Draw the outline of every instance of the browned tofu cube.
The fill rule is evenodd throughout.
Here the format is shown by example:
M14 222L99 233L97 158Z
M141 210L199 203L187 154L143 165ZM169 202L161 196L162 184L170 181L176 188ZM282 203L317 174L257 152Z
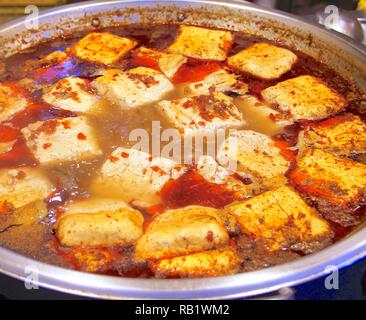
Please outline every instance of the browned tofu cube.
M180 209L170 210L157 216L149 225L144 235L138 241L136 245L136 260L144 259L153 260L169 258L218 248L229 245L229 238L226 230L223 225L223 221L218 210L211 208L196 206L191 206Z
M115 35L107 32L94 32L89 34L80 40L72 47L71 52L75 54L78 58L92 62L98 63L106 65L110 65L118 61L137 45L137 42L133 40Z
M173 44L168 49L169 51L182 54L188 57L209 60L217 60L222 61L226 59L228 52L232 45L233 39L231 32L219 30L214 30L192 26L181 25L180 28L179 33Z
M318 149L308 149L299 160L295 169L290 173L290 177L293 184L311 203L315 203L319 211L328 219L347 227L358 223L361 217L356 213L359 206L365 203L366 189L366 165L362 164L346 159L338 157Z
M263 241L271 252L281 249L291 249L308 253L320 248L328 244L331 235L331 231L327 222L312 208L308 206L300 196L288 187L284 186L271 191L266 192L251 199L228 206L226 210L230 213L236 216L241 229L244 234L255 239Z
M338 156L351 158L357 160L365 161L366 151L366 123L362 121L360 117L352 114L343 114L316 124L312 124L307 127L300 133L298 146L301 154L308 148L313 148L320 149Z
M156 277L169 278L197 278L219 276L234 274L238 271L240 261L235 249L228 247L223 249L206 251L189 255L149 262L149 265Z
M345 108L347 104L345 99L328 87L320 80L311 76L299 76L299 77L284 81L277 84L262 91L262 96L267 102L271 104L283 113L290 114L294 120L319 120L324 119L339 112Z
M297 57L294 53L287 49L264 43L257 43L247 48L228 58L228 64L233 67L239 70L250 74L256 77L268 80L277 79L285 73L291 70L292 66L296 63Z

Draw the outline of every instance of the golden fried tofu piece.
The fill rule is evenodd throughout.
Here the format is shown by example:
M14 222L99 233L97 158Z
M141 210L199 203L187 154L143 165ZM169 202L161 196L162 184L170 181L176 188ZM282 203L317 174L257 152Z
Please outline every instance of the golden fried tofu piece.
M218 210L211 208L196 206L190 206L180 209L170 210L157 216L149 225L144 235L138 241L136 245L136 256L137 260L152 259L154 260L179 256L217 248L228 245L229 241L229 236L223 225L222 219Z
M26 95L23 89L15 85L16 84L6 82L6 83L2 82L4 83L0 83L0 122L10 119L14 114L25 109L27 107L28 103Z
M358 159L366 154L366 123L363 122L360 117L352 114L343 114L316 124L312 124L307 127L300 133L298 146L301 154L308 148L313 148L320 149L338 156L345 157L349 157L353 159Z
M107 196L111 194L129 203L133 201L135 205L138 202L141 207L158 204L161 201L159 193L165 183L171 179L176 179L184 173L184 167L169 159L161 157L152 158L150 154L134 149L123 148L121 147L115 150L108 158L101 168L101 172L94 182L93 188L95 192Z
M136 108L146 104L157 102L174 89L174 87L166 77L161 73L153 69L144 67L138 67L125 72L114 69L106 71L104 75L96 79L92 84L97 90L100 95L106 98L123 110Z
M277 186L286 182L286 179L284 175L289 168L289 163L283 156L280 149L276 147L274 141L266 135L250 130L241 130L230 134L220 148L217 159L221 165L226 166L228 162L237 163L236 172L244 176L249 176L251 180L264 186L269 188Z
M184 93L192 95L207 94L211 91L226 92L231 92L239 94L245 94L248 90L248 85L238 79L238 76L233 73L230 73L223 69L221 69L212 73L207 76L201 81L187 84L184 88Z
M366 190L366 165L362 164L346 159L338 157L318 149L308 149L298 161L296 168L290 174L291 181L300 192L313 203L316 203L317 208L327 219L338 223L344 226L350 226L356 224L360 221L360 217L357 213L357 209L365 202Z
M57 237L62 245L70 247L91 246L124 246L134 243L143 233L142 229L144 218L140 212L129 207L124 203L119 203L115 200L103 199L95 199L90 201L86 200L75 204L71 207L67 208L67 214L61 216L57 223L56 232ZM77 208L81 208L80 212Z
M135 64L143 66L148 67L161 71L167 78L172 79L175 74L180 67L187 61L187 58L182 55L178 53L161 52L144 47L140 47L134 51L132 59Z
M41 62L45 64L49 64L52 65L57 64L67 59L68 57L66 53L62 51L55 51L47 55L41 59Z
M268 247L269 250L273 251L285 248L291 248L309 253L314 249L329 244L329 240L331 235L331 230L327 222L312 208L308 206L300 196L288 187L284 186L264 193L249 200L229 205L226 209L229 213L237 217L242 232L248 236L264 241Z
M260 78L267 80L277 79L290 70L297 60L297 56L290 50L265 43L256 43L249 47L228 58L228 65L234 68Z
M200 59L221 61L225 60L233 42L233 36L230 31L214 30L192 26L180 25L179 33L175 41L168 49L168 51L173 52L180 53L188 57Z
M0 206L9 209L16 209L36 201L42 201L52 192L52 186L46 177L45 178L39 170L31 168L22 168L18 169L4 169L0 170Z
M244 125L245 121L240 112L233 102L233 99L220 92L214 92L204 95L200 95L171 101L165 100L158 103L157 107L161 114L176 128L184 135L188 135L207 131L211 132L219 128L232 127L238 127Z
M76 77L67 77L60 80L50 88L47 91L42 97L43 100L49 104L62 109L69 110L75 112L80 112L87 113L98 105L98 99L94 95L89 92L88 81L84 79Z
M346 100L327 86L320 80L312 76L299 76L299 77L284 81L277 84L262 91L261 95L267 102L273 105L285 114L290 114L294 120L321 120L339 112L345 108L347 104Z
M171 278L197 278L219 276L235 274L238 270L240 261L235 249L228 247L222 249L206 251L189 255L149 262L149 266L154 273L156 277Z
M40 121L31 124L21 130L26 140L27 145L34 155L37 160L42 164L51 164L65 161L86 160L100 155L101 151L99 148L92 128L85 117L79 116L80 117L51 119L44 121Z
M110 65L118 61L137 45L137 42L133 40L115 35L107 32L93 32L81 39L71 48L71 52L76 55L80 59L102 64L106 65Z

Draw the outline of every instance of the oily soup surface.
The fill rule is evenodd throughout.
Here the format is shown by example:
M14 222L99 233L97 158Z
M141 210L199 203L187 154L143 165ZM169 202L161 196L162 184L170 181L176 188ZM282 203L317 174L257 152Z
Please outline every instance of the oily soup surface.
M108 53L121 55L111 63L99 63L79 54L75 48L85 33L71 39L59 39L13 56L0 63L0 80L2 85L12 89L14 94L25 99L27 106L4 118L0 125L0 171L6 173L16 169L16 179L22 179L23 171L29 169L47 179L50 185L48 194L23 205L15 206L6 198L1 197L0 218L0 245L42 261L84 271L132 277L192 277L211 276L255 270L292 260L320 249L344 237L364 220L364 194L358 190L350 201L344 197L338 202L345 191L338 185L322 179L322 170L316 180L311 175L305 179L299 167L300 157L316 148L322 149L331 139L317 132L317 126L334 129L340 123L360 118L359 129L338 128L353 136L362 132L364 97L354 86L324 64L300 52L287 48L296 56L280 52L281 62L272 48L262 48L258 57L256 51L244 56L239 65L231 57L258 43L284 48L279 44L235 32L218 44L212 34L213 45L230 59L217 59L209 54L205 58L189 51L196 38L182 46L174 45L185 32L190 36L190 30L180 30L176 25L143 26L139 25L101 30L133 42L127 50L122 42ZM237 159L237 170L228 173L223 181L215 171L209 178L199 171L198 160L185 165L185 172L177 177L170 176L156 192L158 201L142 204L138 201L126 201L126 206L142 214L141 234L131 241L121 240L121 235L128 228L122 224L120 229L113 229L113 235L99 223L91 237L85 229L70 229L61 237L58 224L69 213L67 208L72 204L104 198L123 199L123 185L131 187L127 182L117 182L117 188L94 184L106 161L117 161L115 151L122 147L125 151L137 144L128 137L135 128L145 130L150 140L156 141L156 136L152 136L153 122L157 122L161 132L178 125L155 108L159 101L177 101L195 96L212 95L216 90L227 96L244 119L235 129L245 133L238 135L239 146L246 150L243 154L244 159ZM35 122L81 117L86 118L99 149L94 156L68 160L59 159L45 163L39 161L25 139L24 129ZM156 59L156 52L175 54L180 63L174 71L175 62L165 75L174 88L155 100L133 108L126 108L121 101L111 98L109 83L105 94L94 84L111 69L126 72L140 66L164 73L160 56ZM327 113L319 119L307 118L306 109L300 118L293 119L294 111L302 102L289 106L277 97L276 103L263 94L266 89L301 76L313 76L333 94ZM71 76L78 77L84 81L80 88L95 98L93 112L82 112L63 108L50 101L46 102L43 96L60 80ZM365 183L364 169L366 146L351 137L348 144L351 149L347 154L340 154L341 146L323 149L343 165L343 161L353 161L360 164L359 185L360 191ZM171 225L173 230L186 230L184 244L179 238L180 231L161 242L160 246L171 246L171 250L164 251L158 259L147 255L144 245L151 245L157 253L161 251L157 238L165 236L158 231L166 227L157 217L176 209ZM236 78L227 88L213 76L207 92L200 92L208 77L221 69ZM216 115L208 116L208 99L198 98L206 113L199 114L206 122L203 126L213 133L217 129L209 124ZM67 232L79 236L86 231L88 240L77 245L66 245L59 239L68 237ZM261 166L268 166L268 160L286 168L273 178L261 171ZM203 208L216 208L220 227L209 221ZM190 212L182 214L179 210L193 205L201 207L202 219ZM152 231L152 224L156 224L155 245L139 239ZM0 113L6 112L12 94L0 99ZM95 50L92 57L97 57L99 40L95 37L85 50ZM314 191L314 183L329 188L332 197ZM271 194L286 185L294 198L281 198L283 193ZM309 220L302 220L306 214L327 227L309 227ZM299 214L285 208L299 207L280 202L292 200L301 208ZM147 90L156 84L154 78L144 79ZM66 90L59 98L73 100L72 94ZM189 111L195 107L186 102L182 108ZM46 152L52 143L44 142L42 151ZM244 192L239 192L231 184L234 180ZM155 54L142 52L141 47L154 50ZM262 156L259 169L252 165ZM283 212L289 215L285 222L280 221ZM303 143L303 129L310 139ZM272 79L265 78L272 73L277 74L283 73ZM184 142L187 138L184 130L179 130ZM75 138L82 141L87 138L79 133ZM309 103L316 106L316 97L312 96ZM64 141L64 147L71 149L70 141ZM20 105L20 100L12 102L12 108ZM285 94L295 95L295 87ZM259 144L249 148L254 138ZM160 166L152 166L154 172L160 171ZM140 250L142 258L138 259L135 252ZM274 203L281 203L280 208L274 209ZM1 187L2 192L8 196L7 189ZM274 69L267 68L270 63L275 64ZM187 126L197 124L195 118ZM131 170L130 179L136 179ZM182 216L183 222L174 220ZM198 238L203 231L206 237ZM169 142L162 141L161 148ZM289 59L283 59L283 54L288 55ZM53 52L59 53L48 59ZM273 216L264 215L273 211ZM314 133L318 142L314 144ZM353 208L349 203L357 203ZM7 182L9 177L0 180Z

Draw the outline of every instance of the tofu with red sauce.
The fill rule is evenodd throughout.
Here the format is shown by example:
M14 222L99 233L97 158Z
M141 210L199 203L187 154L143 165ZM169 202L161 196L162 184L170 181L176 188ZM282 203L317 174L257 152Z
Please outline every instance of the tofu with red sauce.
M35 157L41 165L48 164L54 164L67 161L79 161L94 158L102 154L97 142L93 129L90 125L86 117L81 116L69 118L59 118L33 123L22 129L21 131L25 138L28 147L33 153Z
M235 273L239 270L240 262L238 255L235 249L230 247L226 247L221 249L205 251L188 255L154 261L149 262L149 268L153 271L155 276L159 278L201 278L236 274Z
M330 240L332 236L332 232L329 225L318 213L315 209L308 206L304 200L295 192L287 186L283 186L273 190L268 191L248 200L236 203L226 207L227 212L236 217L241 229L242 233L254 239L262 241L270 251L289 249L303 252L307 254L319 249L330 244Z
M365 204L366 194L366 165L347 159L338 157L322 150L318 149L308 149L298 161L296 166L290 173L290 179L295 188L300 191L309 202L315 204L317 208L323 215L327 219L340 224L346 227L354 225L360 222L361 217L357 211L361 206Z
M280 77L291 69L298 59L296 55L290 50L269 44L265 43L256 43L228 58L228 65L243 72L250 74L253 76L266 80L272 80Z
M2 82L4 83L0 83L0 122L8 120L18 112L24 110L28 105L28 101L24 90L12 83Z
M143 236L138 240L135 250L135 255L137 260L156 260L181 256L228 246L229 242L229 237L224 225L219 211L212 208L197 206L189 206L184 208L171 210L156 216L148 226Z
M89 92L90 90L88 81L84 79L76 77L67 77L60 80L50 88L47 91L41 98L47 103L58 108L68 110L75 112L87 113L89 112L98 105L98 100L93 94Z
M93 246L124 246L132 244L143 234L142 230L144 218L140 212L131 208L121 200L96 198L88 200L78 201L66 206L65 210L66 214L64 214L58 219L56 227L56 235L62 246L70 247Z
M197 173L201 175L204 179L211 183L217 184L222 186L229 191L233 192L237 200L246 198L250 197L254 195L260 191L260 187L251 181L246 181L246 183L243 183L242 178L229 170L218 164L215 159L209 156L201 156L198 160L196 165L196 169Z
M36 169L32 168L21 168L17 169L4 169L0 170L0 203L1 211L5 211L19 208L28 204L38 201L42 201L48 197L52 190L52 185L46 177Z
M96 79L92 84L97 90L99 94L116 105L122 110L133 109L148 104L156 102L163 98L175 88L168 79L160 72L150 68L142 67L138 67L133 69L124 72L124 71L113 69L106 71L104 75Z
M137 42L131 39L123 37L118 36L114 34L107 32L92 32L78 41L71 49L70 47L70 52L80 59L95 63L99 63L105 65L111 65L117 62L136 46Z
M187 58L182 55L178 53L161 52L144 47L140 47L133 52L132 57L132 61L136 64L142 66L151 68L162 72L167 78L172 79L175 74L182 65L187 62Z
M249 130L242 130L231 133L221 146L218 155L218 162L224 166L227 166L229 162L236 166L236 172L240 175L247 178L260 185L265 189L274 187L287 182L285 174L289 168L290 164L283 156L280 149L275 146L275 142L269 137L263 134Z
M184 135L188 135L203 132L211 132L219 128L236 127L244 125L245 121L242 115L234 103L232 98L220 92L214 92L204 95L199 95L187 98L179 99L170 101L166 100L162 101L157 104L157 108L163 116L169 122Z
M182 54L188 57L199 59L223 61L225 60L233 42L233 37L232 32L220 30L215 30L192 26L180 25L179 28L179 33L174 42L168 49L168 51Z
M113 195L129 203L132 202L136 205L147 207L151 205L158 204L160 200L159 192L168 180L177 178L184 173L185 168L170 159L159 157L152 158L150 154L134 149L123 148L121 147L115 150L108 158L102 166L100 174L94 181L94 189L98 192L106 196Z
M299 135L299 139L298 146L301 154L308 148L317 148L341 157L348 157L357 160L366 161L366 123L358 116L351 114L343 114L318 123L311 124L304 129Z
M207 75L204 79L200 81L187 84L184 88L184 93L192 95L207 94L211 91L226 92L230 92L242 95L248 91L248 85L238 79L238 76L223 69L219 69L219 70Z
M337 93L331 89L323 82L316 77L304 75L299 77L287 80L279 83L262 91L261 94L264 100L289 117L291 117L295 120L321 120L338 113L348 105L345 99Z

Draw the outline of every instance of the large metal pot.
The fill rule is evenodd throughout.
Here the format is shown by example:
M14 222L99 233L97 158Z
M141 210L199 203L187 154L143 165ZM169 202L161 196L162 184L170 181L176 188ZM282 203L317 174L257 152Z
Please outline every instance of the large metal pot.
M266 37L297 48L325 62L355 82L361 88L366 88L366 56L362 48L343 36L308 23L290 15L260 8L242 1L209 1L197 0L151 1L91 1L63 7L42 13L39 17L39 29L27 30L23 20L17 20L0 27L1 56L6 56L50 38L72 33L81 29L92 29L98 21L100 27L115 24L138 22L147 23L157 23L162 22L195 24L241 30ZM29 270L38 270L39 276L37 283L41 286L69 293L87 296L109 298L228 298L248 297L273 291L305 282L326 274L329 266L344 267L366 255L366 226L336 244L320 252L283 265L257 271L230 276L206 279L183 279L169 280L147 279L131 279L90 274L64 269L35 261L0 247L0 270L5 274L20 279L25 279L29 274Z

